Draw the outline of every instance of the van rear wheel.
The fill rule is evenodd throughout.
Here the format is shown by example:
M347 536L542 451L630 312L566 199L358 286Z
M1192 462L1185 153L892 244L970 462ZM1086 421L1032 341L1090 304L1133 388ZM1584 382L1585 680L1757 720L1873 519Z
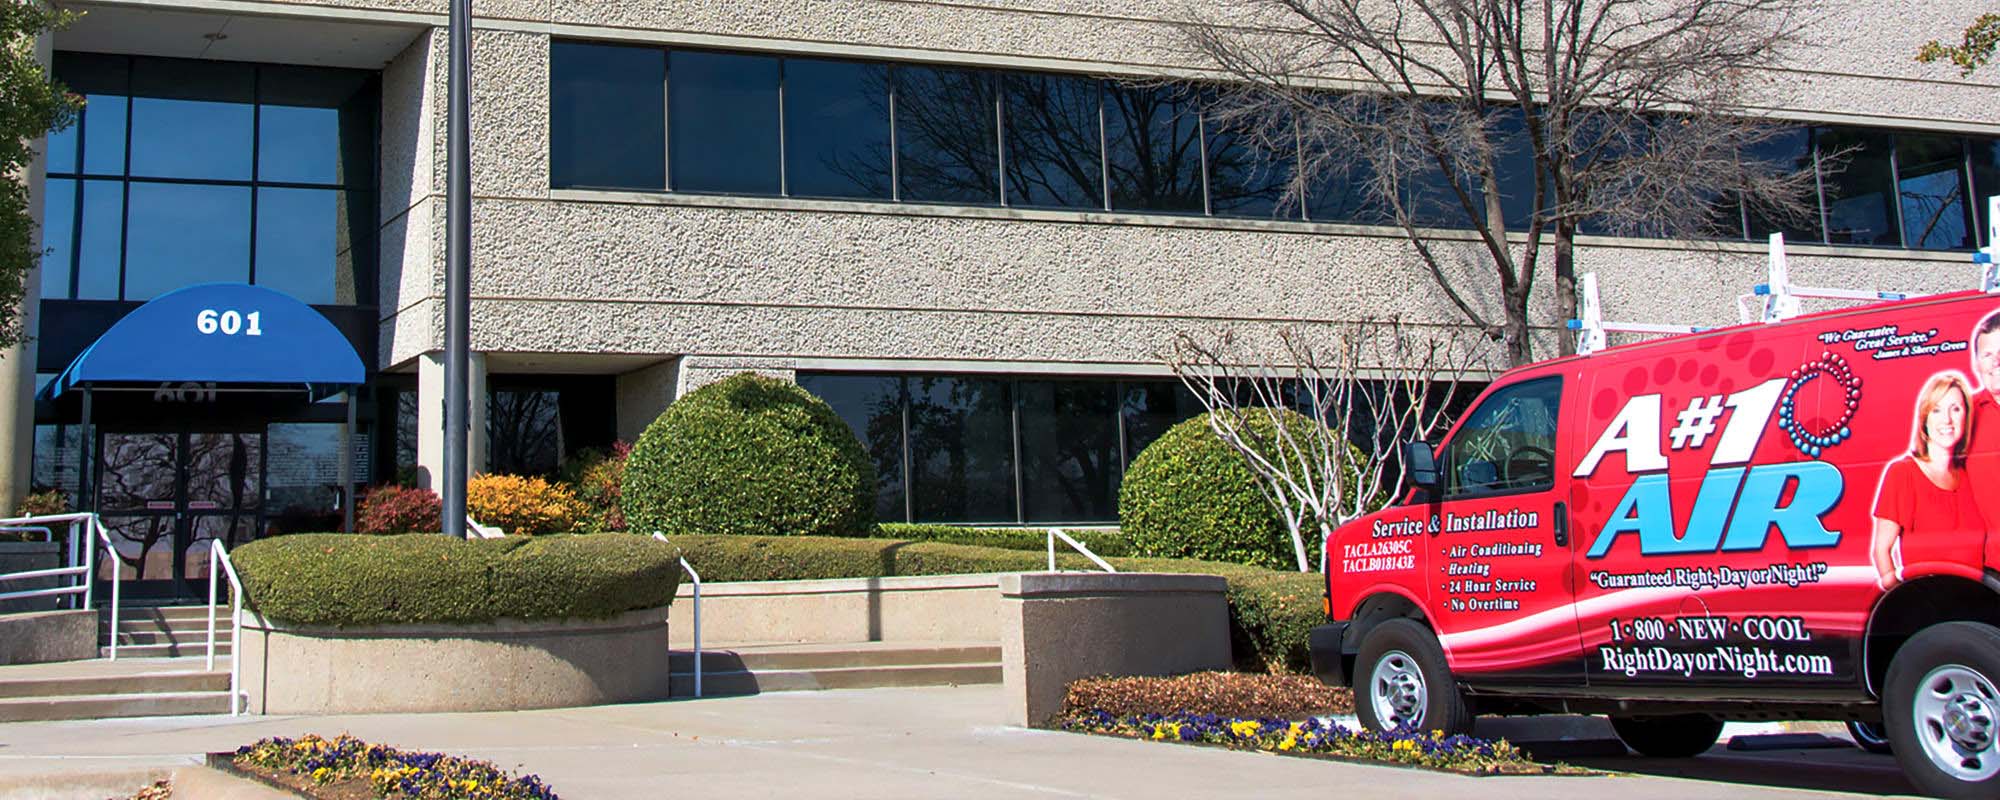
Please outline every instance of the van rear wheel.
M1925 628L1912 637L1893 657L1884 684L1883 708L1890 741L1901 769L1923 793L1949 798L1988 798L2000 796L2000 629L1977 622L1948 622Z
M1716 743L1723 727L1723 721L1704 715L1691 714L1685 715L1634 717L1611 717L1611 723L1617 735L1628 747L1644 756L1655 758L1687 758L1703 754Z
M1448 736L1470 732L1473 717L1451 674L1439 641L1428 628L1412 619L1390 619L1370 629L1363 639L1357 661L1353 685L1357 717L1364 726L1377 731L1406 730L1443 730Z

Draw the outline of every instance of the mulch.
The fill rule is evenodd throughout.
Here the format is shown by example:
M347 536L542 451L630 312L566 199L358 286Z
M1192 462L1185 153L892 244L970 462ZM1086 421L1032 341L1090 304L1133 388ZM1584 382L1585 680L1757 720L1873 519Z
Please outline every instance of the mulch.
M1311 676L1215 672L1206 672L1166 678L1148 677L1099 677L1072 682L1068 687L1063 714L1100 710L1117 716L1180 712L1249 718L1278 718L1294 720L1318 716L1350 714L1354 710L1351 692L1345 688L1327 686Z
M378 796L374 791L367 777L358 777L321 784L316 783L304 776L234 761L230 766L244 775L316 800L375 800Z

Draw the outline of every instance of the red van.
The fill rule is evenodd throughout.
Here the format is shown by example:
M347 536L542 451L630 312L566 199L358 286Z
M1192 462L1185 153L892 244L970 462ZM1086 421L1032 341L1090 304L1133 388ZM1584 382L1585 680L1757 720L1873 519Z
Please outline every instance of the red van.
M1339 528L1327 541L1329 623L1311 633L1314 670L1326 683L1354 686L1360 719L1370 727L1466 730L1474 714L1606 713L1627 745L1647 756L1692 756L1714 745L1724 720L1825 719L1848 721L1865 745L1891 750L1919 788L1948 798L2000 796L2000 528L2000 295L1964 292L1685 335L1531 365L1506 373L1483 393L1439 447L1415 443L1405 451L1417 484L1403 502Z

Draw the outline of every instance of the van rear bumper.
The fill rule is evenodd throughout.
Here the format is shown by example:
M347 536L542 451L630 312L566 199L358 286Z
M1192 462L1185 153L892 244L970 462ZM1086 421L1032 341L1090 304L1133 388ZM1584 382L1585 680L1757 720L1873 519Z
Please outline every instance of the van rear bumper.
M1313 673L1323 683L1333 686L1346 686L1348 682L1344 661L1343 642L1348 622L1338 621L1314 627L1309 632L1309 652Z

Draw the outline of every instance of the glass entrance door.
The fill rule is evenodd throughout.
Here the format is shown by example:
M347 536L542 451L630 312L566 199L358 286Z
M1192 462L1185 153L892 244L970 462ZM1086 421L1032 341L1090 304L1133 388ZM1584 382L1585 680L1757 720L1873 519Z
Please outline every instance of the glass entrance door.
M189 599L205 596L210 542L220 540L232 547L256 537L262 503L265 441L262 431L227 432L182 430L173 432L104 432L99 439L97 507L119 553L118 579L127 581L125 591L134 598ZM100 579L112 578L110 564L100 570Z

